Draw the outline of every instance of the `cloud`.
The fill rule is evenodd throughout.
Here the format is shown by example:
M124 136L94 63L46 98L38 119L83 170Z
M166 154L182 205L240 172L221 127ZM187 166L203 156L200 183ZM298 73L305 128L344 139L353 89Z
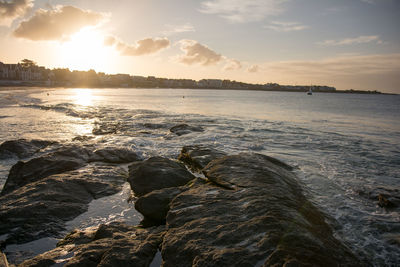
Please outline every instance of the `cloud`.
M340 40L326 40L322 42L318 42L317 44L327 46L337 46L350 45L357 44L368 43L376 41L377 44L381 44L383 43L377 35L373 35L371 36L361 36L353 38L348 38Z
M194 40L189 40L185 39L178 42L180 49L185 53L177 57L177 61L184 64L189 65L193 65L198 64L204 66L208 66L215 65L221 62L225 62L225 66L223 68L224 71L238 70L242 68L242 63L235 59L231 59L224 56L214 51L205 45L201 44Z
M242 66L241 62L235 59L227 59L227 62L223 69L226 71L233 70L237 70L242 68Z
M8 25L14 20L19 17L23 16L32 8L33 4L33 0L16 0L10 1L0 0L0 25Z
M170 35L182 33L191 32L195 32L195 30L194 26L189 23L185 23L187 24L179 25L172 25L168 24L164 26L168 29L162 32L165 35Z
M259 67L258 65L251 65L247 70L247 72L254 73L258 72L260 68Z
M26 21L21 22L20 24L14 32L14 36L35 41L44 40L62 40L77 32L83 28L89 26L95 26L99 24L107 17L103 14L87 10L83 10L72 6L60 6L53 10L45 10L41 9L37 10L31 18Z
M188 65L199 64L205 66L214 65L223 60L223 56L217 53L206 46L201 44L194 40L179 40L180 47L184 54L178 57L178 61L184 64Z
M200 11L207 14L215 14L233 23L240 23L263 20L266 16L273 16L281 14L284 11L283 4L290 0L209 0L201 3L201 7Z
M153 54L157 52L170 46L170 41L166 38L148 38L137 41L135 44L128 44L124 42L113 36L107 36L105 39L104 44L108 46L115 46L118 51L123 55L130 56L140 56L144 55Z
M287 32L304 30L305 29L309 27L296 22L284 22L274 21L267 25L263 27L269 29L279 32Z

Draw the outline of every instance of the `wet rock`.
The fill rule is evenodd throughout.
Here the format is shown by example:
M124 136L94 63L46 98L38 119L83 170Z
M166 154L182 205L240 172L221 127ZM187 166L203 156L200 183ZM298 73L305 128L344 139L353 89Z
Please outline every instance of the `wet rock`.
M2 252L0 250L0 267L9 267L9 266L6 255Z
M204 130L202 127L198 126L192 126L185 124L180 124L175 126L174 125L171 129L170 127L170 132L174 133L179 136L191 133L192 132L203 132Z
M382 194L379 194L378 197L378 204L380 207L389 208L389 209L392 208L398 207L398 203L395 202L396 200L393 201L391 197L390 196L386 196Z
M164 224L171 200L179 194L188 188L182 187L173 187L171 188L166 188L158 190L153 191L137 199L135 203L135 208L148 220L154 221L157 224Z
M140 157L133 151L129 149L121 148L108 147L104 148L98 149L94 151L94 155L88 160L93 161L99 161L113 163L128 163L141 160L140 159Z
M1 193L3 195L29 183L37 181L51 175L61 173L82 167L86 164L93 153L88 149L81 146L70 146L68 147L64 147L52 153L47 154L37 158L32 159L26 162L20 161L11 168L6 182Z
M97 135L101 135L114 134L118 132L120 130L121 126L119 122L114 123L110 122L102 122L100 123L96 123L92 131L92 134Z
M384 238L389 244L398 246L400 249L400 234L384 234L383 236Z
M207 164L213 160L221 157L226 156L226 153L218 150L201 145L194 145L192 146L184 146L182 149L178 159L186 164L191 170L200 172Z
M7 194L0 197L0 235L8 233L7 244L14 243L22 243L38 239L44 237L52 236L57 237L64 228L64 223L74 218L87 210L89 203L94 199L114 194L120 191L126 179L121 168L110 165L102 164L91 164L81 169L54 175L44 178L38 181L27 184Z
M94 136L92 136L80 135L75 137L71 140L73 141L86 142L91 140L94 139Z
M381 207L383 208L390 209L399 208L400 206L400 188L396 187L387 187L379 186L375 188L364 188L358 191L359 195L374 201Z
M143 127L149 129L158 129L167 128L167 125L166 124L152 123L144 123L140 125Z
M12 140L3 142L0 146L0 159L5 159L15 157L21 158L20 159L32 156L40 150L48 146L56 143L56 142L41 140L33 140L19 139L17 140Z
M325 221L325 216L305 198L294 174L288 170L288 166L268 157L257 154L241 154L220 158L209 163L204 170L205 176L214 183L197 183L171 200L166 222L168 230L164 238L162 246L163 266L210 266L210 262L214 266L361 266L360 262L343 244L333 237L332 231Z
M119 222L115 222L108 225L101 225L95 230L91 229L84 231L76 231L72 233L59 243L57 248L49 252L40 255L24 262L20 266L51 266L57 263L69 266L149 266L155 255L162 240L164 232L164 227L142 229L124 224Z
M135 195L142 196L155 190L172 187L176 187L184 185L195 178L185 167L183 164L161 157L153 157L141 162L132 163L129 167L129 176L128 180Z

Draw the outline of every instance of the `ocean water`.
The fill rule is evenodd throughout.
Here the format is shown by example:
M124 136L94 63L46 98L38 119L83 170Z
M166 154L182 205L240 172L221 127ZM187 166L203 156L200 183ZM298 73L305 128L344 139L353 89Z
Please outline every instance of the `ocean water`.
M376 266L392 266L400 264L400 209L387 209L379 207L377 199L372 197L381 191L400 198L400 95L370 95L315 93L309 97L306 93L215 90L153 89L38 89L1 89L0 95L0 142L18 138L32 138L70 142L77 136L87 136L90 143L134 148L143 158L158 155L176 159L183 145L204 144L234 154L242 152L255 152L275 157L296 167L295 171L306 195L327 215L327 220L335 230L335 235L362 259ZM118 203L122 197L111 196L108 210L102 203L102 212L84 214L69 224L75 227L88 227L115 219L128 219L137 222L141 216L134 213L132 205ZM205 131L180 136L170 133L169 128L180 123L203 127ZM0 161L0 189L5 182L9 170L16 159ZM112 134L103 134L104 130L111 130ZM121 204L121 209L114 209Z

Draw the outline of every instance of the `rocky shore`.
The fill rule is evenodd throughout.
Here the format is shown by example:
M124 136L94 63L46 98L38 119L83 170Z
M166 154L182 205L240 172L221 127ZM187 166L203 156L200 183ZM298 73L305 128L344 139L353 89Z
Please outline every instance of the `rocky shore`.
M20 159L11 169L6 183L0 195L0 235L2 239L1 250L12 244L20 244L46 237L53 237L61 239L54 249L17 264L19 266L154 266L158 256L162 266L362 266L369 265L360 261L349 248L335 237L332 229L326 222L326 216L305 197L290 166L274 158L254 153L242 153L235 155L228 155L211 147L196 145L183 147L179 159L170 159L161 157L141 158L136 151L122 148L72 144L68 145L36 140L14 140L0 144L0 158L14 157ZM91 200L118 193L126 181L130 184L136 209L145 217L139 226L117 221L85 229L77 229L65 235L66 223L86 211ZM177 135L202 129L181 126L174 129ZM0 262L7 262L2 253ZM128 171L122 167L129 163Z

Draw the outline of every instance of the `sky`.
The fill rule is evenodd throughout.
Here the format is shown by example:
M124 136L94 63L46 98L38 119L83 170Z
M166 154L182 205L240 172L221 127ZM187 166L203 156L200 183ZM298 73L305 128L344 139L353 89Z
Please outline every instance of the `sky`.
M196 79L226 79L254 83L277 83L287 85L329 85L338 89L375 90L400 94L400 0L158 0L0 0L0 61L7 63L16 63L25 58L33 60L39 65L51 68L68 68L72 70L94 70L111 74L124 73L132 75Z

